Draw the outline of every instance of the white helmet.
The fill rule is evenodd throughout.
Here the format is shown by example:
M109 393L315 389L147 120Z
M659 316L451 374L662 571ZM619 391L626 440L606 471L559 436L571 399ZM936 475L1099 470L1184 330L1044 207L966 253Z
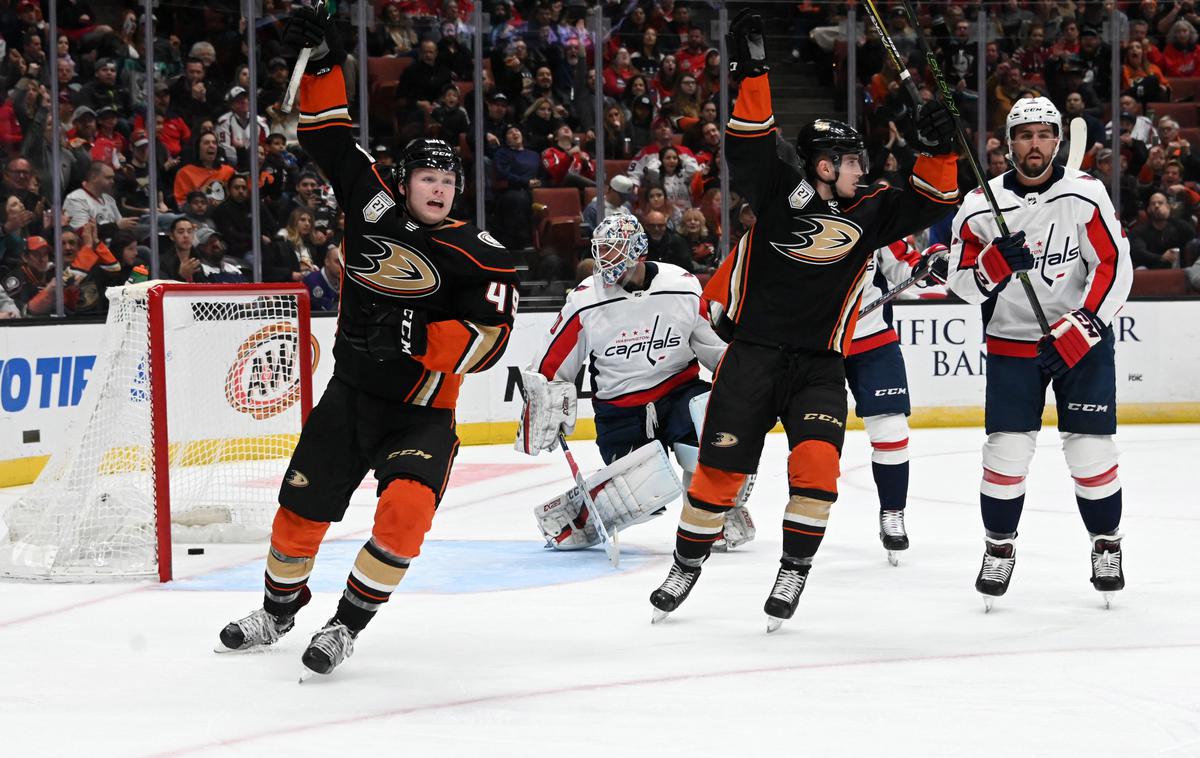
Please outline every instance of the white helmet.
M602 284L610 286L615 285L628 268L645 255L648 247L647 237L641 225L635 217L625 212L617 212L608 216L595 228L591 241L591 252L596 264L594 275Z
M1014 103L1006 118L1005 134L1008 147L1007 158L1015 167L1017 164L1011 148L1013 130L1018 126L1032 123L1047 124L1053 127L1058 143L1047 161L1047 171L1050 168L1062 142L1062 117L1055 105L1047 97L1022 98Z

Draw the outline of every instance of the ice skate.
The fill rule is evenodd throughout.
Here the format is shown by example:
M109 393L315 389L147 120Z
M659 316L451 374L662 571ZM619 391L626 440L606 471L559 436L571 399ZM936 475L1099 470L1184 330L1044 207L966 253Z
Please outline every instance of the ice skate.
M764 610L768 617L767 632L771 633L778 630L784 621L792 617L796 609L800 595L804 588L812 564L785 557L782 561L772 590L764 606Z
M699 566L692 568L680 564L678 560L674 560L667 578L656 590L651 593L650 601L654 609L651 623L655 624L661 621L680 606L687 597L695 584L701 571Z
M306 681L313 673L326 675L352 655L356 634L335 618L329 620L326 625L315 633L302 656L303 667L300 676L300 682Z
M908 549L909 542L905 527L904 510L896 509L886 509L880 511L879 517L880 521L880 530L879 535L884 548L887 552L888 561L892 566L896 566L900 563L898 553Z
M995 598L1004 595L1007 591L1015 564L1015 548L1014 539L997 539L985 538L985 551L980 570L975 583L976 590L982 594L986 612L990 612Z
M1102 592L1106 608L1111 608L1112 594L1123 589L1125 582L1123 573L1121 551L1121 536L1116 534L1094 535L1091 555L1092 571L1091 582L1097 591Z
M270 614L261 607L245 617L230 623L223 628L219 634L219 644L214 648L214 652L220 653L257 651L271 645L294 627L294 616L277 616Z

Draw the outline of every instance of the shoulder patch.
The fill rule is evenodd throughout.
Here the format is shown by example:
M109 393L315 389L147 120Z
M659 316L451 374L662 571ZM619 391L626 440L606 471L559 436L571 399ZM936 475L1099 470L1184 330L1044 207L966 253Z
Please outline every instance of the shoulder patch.
M395 206L394 200L388 195L386 191L381 190L366 205L363 210L363 215L365 223L375 223L391 208Z
M504 245L497 240L486 231L481 231L477 236L479 240L490 246L502 249L506 249Z

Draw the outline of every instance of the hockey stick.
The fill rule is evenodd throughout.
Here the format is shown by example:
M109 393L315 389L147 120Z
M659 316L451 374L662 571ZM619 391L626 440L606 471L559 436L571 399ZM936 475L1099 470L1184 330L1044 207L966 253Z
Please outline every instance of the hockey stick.
M293 109L301 81L306 70L313 47L304 47L300 51L280 109L283 114L289 114ZM315 8L318 16L324 14L327 20L331 18L336 11L336 1L319 0Z
M1010 232L992 190L983 173L976 156L962 129L959 111L953 97L953 92L948 84L934 53L918 21L916 13L910 0L900 0L907 18L925 52L925 61L937 84L943 103L954 119L956 135L962 153L966 158L984 195L1002 236L1008 236ZM865 0L872 24L898 71L916 107L921 101L919 94L896 47L884 27L884 21L873 0ZM1015 274L1020 282L1043 335L1049 335L1050 329L1046 316L1026 272L1022 271Z
M859 312L859 319L891 302L902 293L926 278L932 274L932 266L936 261L948 259L949 250L944 248L928 255L929 267L922 273L913 275L898 284L874 301L862 308Z
M1080 170L1085 152L1085 144L1087 132L1086 123L1082 118L1076 117L1071 120L1069 129L1070 143L1066 167L1075 170Z
M603 545L607 557L614 568L619 567L619 546L615 532L610 536L601 514L595 505L592 495L587 486L581 471L568 446L565 435L560 426L557 436L558 443L562 449L587 510L589 518L594 518L597 531ZM517 385L523 399L527 401L525 388L519 381Z

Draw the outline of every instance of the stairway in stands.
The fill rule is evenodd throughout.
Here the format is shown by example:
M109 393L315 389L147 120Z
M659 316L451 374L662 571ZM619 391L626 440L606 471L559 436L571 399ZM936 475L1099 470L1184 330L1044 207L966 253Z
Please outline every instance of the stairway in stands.
M767 36L768 58L772 66L770 74L776 122L782 136L789 141L793 141L801 125L823 116L845 119L846 109L844 92L836 92L832 86L826 86L819 83L816 63L792 63L791 51L793 41L790 34ZM786 21L779 27L786 28Z

